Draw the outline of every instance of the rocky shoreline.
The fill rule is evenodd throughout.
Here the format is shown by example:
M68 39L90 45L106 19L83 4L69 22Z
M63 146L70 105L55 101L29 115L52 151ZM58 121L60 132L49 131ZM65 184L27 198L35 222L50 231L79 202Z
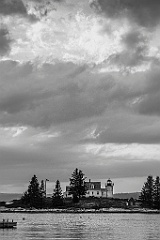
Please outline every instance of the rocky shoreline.
M88 209L15 209L11 208L13 209L0 209L0 213L35 213L39 214L37 213L76 213L74 214L79 213L77 214L84 213L108 213L112 214L117 213L121 213L126 214L124 213L131 214L137 214L135 213L142 214L160 214L160 210L146 209L116 209L112 208L108 209Z

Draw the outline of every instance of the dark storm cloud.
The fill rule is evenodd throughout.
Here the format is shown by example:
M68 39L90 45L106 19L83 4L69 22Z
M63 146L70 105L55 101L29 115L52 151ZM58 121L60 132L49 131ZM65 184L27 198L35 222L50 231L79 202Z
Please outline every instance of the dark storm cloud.
M155 144L160 143L160 131L157 130L157 127L149 127L148 125L148 131L146 131L147 129L142 127L141 125L141 129L139 129L135 126L134 128L134 125L130 126L132 128L126 128L122 125L120 123L116 125L118 125L120 129L115 128L114 130L112 127L107 131L106 131L100 135L100 137L96 140L100 143L110 143L129 144L135 143L144 144Z
M35 102L35 94L31 96L28 94L26 98L24 95L14 96L7 98L0 103L1 113L5 115L3 115L1 123L5 124L6 123L13 125L17 123L21 124L30 125L36 127L36 126L47 127L56 124L65 123L75 121L79 119L86 118L90 118L95 116L100 115L105 111L106 107L106 102L103 97L93 97L88 95L86 91L81 93L81 90L77 89L77 93L72 94L72 90L75 89L73 85L73 87L63 90L57 94L57 92L52 92L52 97L43 99L42 102L42 95L37 101L37 98ZM22 100L21 104L18 100ZM4 113L8 113L7 115Z
M102 74L91 73L86 66L81 66L71 63L67 63L45 64L38 68L30 63L21 64L13 61L2 61L0 65L1 76L0 81L0 122L3 126L8 125L12 126L17 125L28 125L34 127L38 127L47 128L53 126L58 126L61 124L74 124L80 120L83 122L91 121L98 126L94 138L89 139L82 136L77 140L81 142L82 138L89 143L115 143L126 144L137 143L154 144L160 142L160 127L156 117L159 113L159 101L160 83L159 79L160 74L158 68L153 68L146 72L131 74L124 76L119 73L110 75L106 73ZM133 45L132 40L125 39L128 45ZM83 132L83 128L78 132Z
M152 115L159 116L160 114L160 76L159 65L158 65L152 69L145 74L146 78L146 84L144 88L144 93L143 93L139 102L136 106L136 108L140 114L149 115L147 116Z
M138 44L139 46L139 43L145 43L146 39L144 38L143 34L136 30L133 31L133 30L129 32L128 32L124 35L123 35L121 40L122 44L124 44L129 50L129 48L133 48L137 47Z
M12 41L9 36L9 33L7 29L5 28L1 28L0 31L0 56L2 56L6 55L10 52L11 48L10 46Z
M140 113L142 114L149 115L155 115L160 116L160 90L157 94L144 96L138 108Z
M32 22L36 21L37 19L35 15L29 14L27 13L27 9L22 0L1 0L0 3L0 14L5 16L16 15L20 15L26 17Z
M147 39L142 33L137 30L133 30L132 28L132 31L130 31L123 35L121 39L121 46L123 46L123 50L121 52L111 55L108 60L110 64L119 65L117 66L126 67L131 67L139 66L147 62L153 60L147 57L148 51Z
M66 0L29 0L32 2L41 3L45 3L43 4L49 5L53 2L63 2Z
M93 0L90 2L90 6L97 10L99 12L106 14L106 16L112 19L115 19L122 18L126 17L132 21L134 20L136 23L142 26L147 27L151 27L155 26L159 23L160 19L160 13L159 15L160 9L160 1L158 0Z
M16 92L10 96L0 98L0 111L4 111L10 114L12 114L23 111L24 109L27 110L36 109L34 108L37 107L36 101L37 103L39 100L43 101L43 99L49 98L51 94L52 93L46 92L45 93L35 92L34 94L29 92L25 92L26 91L19 93L20 92Z
M111 64L118 65L116 66L123 67L128 67L130 68L142 65L144 63L149 61L151 59L148 59L145 55L146 51L146 47L144 46L140 46L134 49L130 49L128 52L128 49L125 50L120 53L117 53L110 56L107 61Z
M110 88L108 101L109 105L108 109L109 109L106 120L106 129L97 128L95 134L95 138L87 139L85 141L103 144L107 143L130 144L134 143L147 144L153 144L160 143L160 127L158 117L160 114L160 74L158 66L152 68L144 73L144 72L134 74L130 74L122 79L119 74L119 85L117 82L111 90Z
M20 64L19 62L10 60L5 60L7 61L1 61L0 64L0 70L1 74L0 79L0 83L3 82L5 83L7 80L7 83L6 84L10 82L14 79L15 81L21 79L21 83L22 82L24 83L23 79L29 76L33 71L33 66L31 62L27 62L24 64Z
M80 67L71 63L66 63L51 65L48 64L44 65L39 69L34 69L30 63L20 64L11 61L1 62L0 70L2 67L2 74L1 83L3 87L3 90L0 95L0 99L1 123L8 123L12 125L17 123L21 124L25 124L33 126L45 126L47 127L53 124L57 124L65 122L69 122L84 118L89 118L100 115L104 113L108 104L106 100L107 83L104 91L99 85L97 91L97 81L92 80L93 76L85 70L86 67ZM17 85L19 86L18 91L17 90ZM5 69L9 69L6 72ZM13 80L15 84L13 86Z
M1 0L0 3L0 14L5 15L20 14L24 15L27 14L26 8L21 0L8 0L10 1L5 0Z
M150 116L148 119L148 116L141 115L134 113L134 114L129 111L120 110L119 111L117 107L117 110L115 109L109 112L109 116L106 117L106 122L101 121L101 124L96 129L92 136L88 137L82 141L82 143L105 144L111 143L116 144L159 144L160 142L160 125L156 116Z

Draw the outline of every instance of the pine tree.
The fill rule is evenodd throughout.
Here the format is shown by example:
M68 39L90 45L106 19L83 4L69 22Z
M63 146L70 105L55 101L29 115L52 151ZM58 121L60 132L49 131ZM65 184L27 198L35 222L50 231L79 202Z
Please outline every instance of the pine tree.
M83 173L80 169L79 171L77 168L73 171L71 178L70 179L70 191L69 191L73 196L73 200L74 202L78 202L81 198L81 197L85 196L86 192L85 183L85 179L87 178L85 178Z
M154 197L153 199L154 193L154 180L152 176L148 176L147 178L147 182L145 183L144 184L144 185L141 191L141 194L139 198L141 200L142 204L142 206L151 208L153 207Z
M154 206L156 209L160 209L160 181L159 176L157 176L154 183L154 196L153 194L154 202Z
M141 200L141 205L142 207L146 207L147 197L146 187L146 183L145 182L142 188L141 193L139 197L140 202Z
M63 204L63 199L62 190L60 185L60 181L58 180L57 179L55 186L55 190L54 188L52 199L52 203L54 207L57 206L62 206Z
M44 200L43 197L42 193L39 187L39 183L36 175L35 174L32 178L28 187L28 189L24 194L21 199L23 201L21 202L27 205L27 206L37 208L41 208L43 205Z
M44 180L41 180L40 191L43 197L45 197L45 187Z

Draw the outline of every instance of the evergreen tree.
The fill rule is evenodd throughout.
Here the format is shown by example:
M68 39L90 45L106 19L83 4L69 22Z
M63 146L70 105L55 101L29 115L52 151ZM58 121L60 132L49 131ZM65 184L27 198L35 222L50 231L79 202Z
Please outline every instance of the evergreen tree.
M28 208L29 206L30 201L29 196L27 191L25 191L23 197L22 195L21 200L22 204L26 205Z
M141 205L142 207L146 207L147 197L146 187L146 183L145 182L142 188L141 193L139 197L140 202L141 200Z
M70 179L70 189L69 193L73 195L73 200L74 202L78 202L81 198L81 197L85 196L86 192L85 183L85 179L87 178L85 178L83 173L80 169L79 171L77 168L73 171L71 178Z
M55 186L55 190L54 188L52 199L52 203L54 207L57 206L62 206L63 204L63 199L62 190L60 185L60 181L58 180L57 179Z
M44 180L41 180L40 191L43 197L45 197L45 187Z
M154 196L153 194L154 202L154 206L156 209L160 209L160 181L159 176L157 176L154 183Z
M148 176L147 178L147 182L145 183L144 184L144 185L141 191L141 194L139 198L141 200L142 204L143 207L147 207L152 208L153 206L154 197L153 199L154 193L154 180L152 176Z
M30 207L39 208L43 207L44 199L42 193L40 189L38 180L36 175L35 174L32 178L28 187L28 189L24 194L21 199L23 203Z

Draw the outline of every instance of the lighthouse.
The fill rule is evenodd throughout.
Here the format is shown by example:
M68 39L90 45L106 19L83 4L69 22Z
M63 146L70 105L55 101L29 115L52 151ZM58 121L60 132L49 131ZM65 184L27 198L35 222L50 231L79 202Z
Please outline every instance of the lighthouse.
M106 197L109 198L113 198L113 191L114 183L110 180L112 179L108 179L106 184L105 185L106 193Z

